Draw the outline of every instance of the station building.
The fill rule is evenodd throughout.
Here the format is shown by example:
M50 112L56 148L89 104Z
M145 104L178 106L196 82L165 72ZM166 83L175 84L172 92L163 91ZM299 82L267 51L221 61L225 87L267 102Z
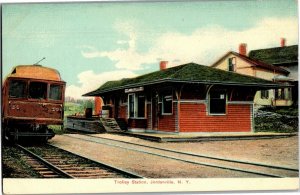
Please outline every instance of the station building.
M178 133L193 132L254 132L253 109L254 104L253 102L256 91L277 88L281 86L271 81L222 70L194 63L185 64L170 68L166 68L166 61L160 62L160 70L134 78L126 78L116 81L108 81L97 89L86 94L83 96L98 96L102 97L105 107L109 107L110 112L109 117L126 121L129 130L168 132Z

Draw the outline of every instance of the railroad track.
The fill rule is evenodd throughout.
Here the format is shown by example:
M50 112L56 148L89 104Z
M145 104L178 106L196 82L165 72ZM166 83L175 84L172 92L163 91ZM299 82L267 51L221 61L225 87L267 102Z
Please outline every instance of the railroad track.
M22 158L32 167L34 171L38 172L43 178L143 178L143 177L127 171L114 167L110 165L98 162L78 155L50 145L47 145L35 147L24 147L20 145L16 145L20 150L24 151Z
M248 173L265 177L273 177L277 178L288 177L298 177L299 170L294 168L288 167L278 166L260 163L230 159L204 155L173 150L161 148L140 144L133 143L124 141L107 138L100 137L93 135L80 135L80 137L77 135L63 135L65 136L96 143L124 149L162 157L175 160L193 164L200 165L217 168Z

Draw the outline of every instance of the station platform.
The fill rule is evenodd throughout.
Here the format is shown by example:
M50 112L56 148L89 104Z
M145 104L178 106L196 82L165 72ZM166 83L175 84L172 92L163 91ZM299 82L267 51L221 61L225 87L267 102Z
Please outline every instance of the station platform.
M117 133L123 135L135 137L147 140L158 142L188 142L211 141L220 141L241 140L245 140L266 139L271 139L288 137L295 136L298 134L296 133L283 133L261 132L224 132L220 132L186 133L170 133L166 132L166 133L149 130L150 131L141 132L129 131Z

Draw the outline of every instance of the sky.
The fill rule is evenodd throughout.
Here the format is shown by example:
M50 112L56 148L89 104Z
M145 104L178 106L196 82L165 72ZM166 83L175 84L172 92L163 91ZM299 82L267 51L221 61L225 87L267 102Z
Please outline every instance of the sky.
M107 81L133 77L147 73L159 70L159 61L167 59L169 67L191 62L209 66L216 61L228 51L237 51L240 43L247 43L247 51L280 46L280 38L285 37L287 46L298 44L298 6L296 0L220 0L206 1L148 2L105 2L83 3L56 3L2 4L2 78L9 74L15 65L34 64L44 57L47 58L38 64L56 69L60 72L62 79L67 82L66 95L79 99L83 94L96 89Z

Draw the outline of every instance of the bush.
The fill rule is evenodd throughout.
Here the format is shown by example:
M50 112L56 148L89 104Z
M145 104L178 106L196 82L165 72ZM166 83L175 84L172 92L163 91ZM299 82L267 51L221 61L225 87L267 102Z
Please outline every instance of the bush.
M264 107L260 109L255 113L254 123L255 121L255 131L258 132L274 132L287 133L298 132L298 110L299 109L290 107L286 108L280 108Z

